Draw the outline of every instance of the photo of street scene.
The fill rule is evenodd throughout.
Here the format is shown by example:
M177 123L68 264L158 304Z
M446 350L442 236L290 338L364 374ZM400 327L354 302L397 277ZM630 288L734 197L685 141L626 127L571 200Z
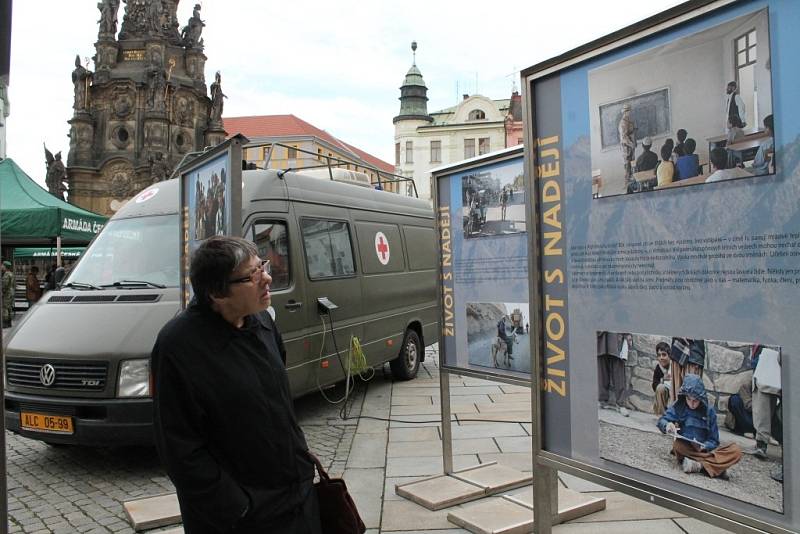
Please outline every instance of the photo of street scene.
M190 210L190 218L189 225L191 238L196 241L200 241L215 235L225 235L226 207L227 157L210 162L190 174L188 187L190 196L189 202Z
M597 337L599 446L602 458L780 512L784 509L783 476L783 437L781 379L781 348L756 343L708 340L656 335L599 331Z
M467 340L470 364L501 370L530 373L530 346L528 337L530 328L529 307L527 303L466 303L467 329Z
M596 198L773 174L775 169L773 105L772 101L768 13L764 9L589 71L590 126L592 173L592 195Z
M515 234L525 232L525 202L524 173L521 165L506 165L466 175L462 179L463 222L464 238L470 238L499 235Z

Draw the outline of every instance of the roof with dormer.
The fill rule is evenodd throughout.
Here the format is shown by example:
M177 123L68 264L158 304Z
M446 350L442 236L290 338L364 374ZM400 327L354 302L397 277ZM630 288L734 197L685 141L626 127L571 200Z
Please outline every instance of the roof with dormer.
M224 129L232 136L238 133L242 134L252 141L265 138L308 137L315 137L335 147L354 158L359 159L379 169L390 173L394 172L394 166L362 150L299 118L292 114L284 115L247 116L223 118Z

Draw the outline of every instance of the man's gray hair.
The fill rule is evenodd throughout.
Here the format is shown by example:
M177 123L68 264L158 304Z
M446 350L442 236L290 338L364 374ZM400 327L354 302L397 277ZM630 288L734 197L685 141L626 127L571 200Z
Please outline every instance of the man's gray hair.
M211 297L226 297L229 293L230 287L229 280L234 272L254 256L258 256L258 250L253 243L242 238L225 236L214 236L204 241L192 256L190 267L190 279L197 301L201 306L210 307L212 303Z

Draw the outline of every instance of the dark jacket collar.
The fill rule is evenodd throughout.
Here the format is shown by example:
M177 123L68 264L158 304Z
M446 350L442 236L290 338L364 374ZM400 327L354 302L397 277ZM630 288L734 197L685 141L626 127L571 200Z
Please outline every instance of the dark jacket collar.
M263 311L246 317L242 328L237 328L223 318L223 316L207 306L203 306L193 299L184 313L200 322L203 327L202 332L198 332L198 336L213 350L220 350L225 347L234 336L260 327L272 331L272 322L267 312Z

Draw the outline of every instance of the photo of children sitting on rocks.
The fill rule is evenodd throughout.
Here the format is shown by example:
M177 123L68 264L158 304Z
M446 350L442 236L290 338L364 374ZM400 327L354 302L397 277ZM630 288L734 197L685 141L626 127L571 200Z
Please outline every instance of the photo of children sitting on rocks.
M783 440L780 347L751 343L598 331L597 344L600 456L605 459L649 472L773 510L783 512Z
M530 342L528 337L530 327L528 303L467 303L466 309L467 325L467 340L470 364L493 368L499 371L512 371L530 374Z

